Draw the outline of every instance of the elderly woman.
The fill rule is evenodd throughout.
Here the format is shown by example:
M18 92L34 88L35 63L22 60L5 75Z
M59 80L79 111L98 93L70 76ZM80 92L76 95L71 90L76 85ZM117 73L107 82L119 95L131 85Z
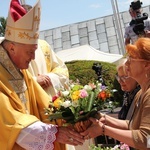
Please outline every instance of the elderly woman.
M122 91L124 91L123 98L123 104L121 109L118 115L118 118L123 120L128 119L130 119L131 116L133 111L132 112L134 105L133 103L134 97L138 91L139 91L140 87L135 79L132 78L128 76L126 71L125 68L125 63L127 60L126 58L122 58L119 62L119 64L117 66L117 73L116 78L119 83L121 87Z
M85 132L81 133L85 138L85 139L92 138L96 137L100 135L106 135L111 137L117 140L127 144L131 147L135 148L136 149L145 150L150 149L150 95L150 39L148 38L140 38L132 45L127 45L126 49L127 51L128 56L126 64L128 76L129 76L136 80L141 87L141 90L136 94L135 99L135 106L133 114L130 120L121 120L113 118L107 115L102 115L102 117L98 120L91 118L92 123L93 122L92 126L88 128Z

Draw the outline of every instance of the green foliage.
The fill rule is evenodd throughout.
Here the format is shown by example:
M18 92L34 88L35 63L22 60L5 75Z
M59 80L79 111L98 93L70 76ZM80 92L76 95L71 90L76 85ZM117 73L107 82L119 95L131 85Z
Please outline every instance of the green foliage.
M91 63L87 61L74 61L66 63L67 66L69 70L70 78L71 80L76 81L76 79L79 79L81 84L83 85L87 84L87 81L93 81L96 77L95 72L91 69L92 67L92 63Z
M114 95L115 101L119 102L120 105L122 102L122 96L123 92L121 91L119 83L117 82L115 78L115 74L117 73L116 69L116 65L112 63L103 62L97 61L91 61L83 60L81 61L76 61L66 62L67 67L68 67L70 78L71 80L76 81L78 78L82 85L85 85L91 81L95 82L97 79L97 75L96 75L94 70L92 69L93 63L101 63L102 67L102 77L106 85L117 90L119 92L114 93Z
M96 81L97 79L97 75L96 75L94 70L92 69L93 63L96 61L72 61L70 62L66 62L66 64L69 70L70 78L70 79L76 81L74 80L79 79L81 84L83 85L87 84L88 81ZM116 72L116 66L113 64L102 62L100 62L102 66L102 77L106 84L107 85L112 86L114 78L114 76Z
M6 19L4 17L0 17L0 36L4 36L5 32L6 24Z

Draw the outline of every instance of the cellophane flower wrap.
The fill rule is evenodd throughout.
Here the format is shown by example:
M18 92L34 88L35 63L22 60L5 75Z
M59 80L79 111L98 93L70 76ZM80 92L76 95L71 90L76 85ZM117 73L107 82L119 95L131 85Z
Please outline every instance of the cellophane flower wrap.
M61 89L53 98L52 96L52 101L50 102L49 107L45 109L46 115L48 115L49 120L60 119L66 120L64 121L69 124L73 124L75 128L78 132L84 131L88 127L92 124L91 123L88 119L90 117L95 117L98 111L102 109L106 106L106 104L113 95L113 90L111 90L106 86L98 82L94 83L90 83L84 86L78 83L70 83L69 88L67 89Z

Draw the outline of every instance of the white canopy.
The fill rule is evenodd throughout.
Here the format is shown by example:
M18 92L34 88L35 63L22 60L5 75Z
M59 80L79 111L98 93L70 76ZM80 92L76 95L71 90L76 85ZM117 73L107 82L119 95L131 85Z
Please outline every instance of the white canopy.
M95 49L92 47L88 45L84 45L82 46L81 46L73 48L60 51L56 52L56 53L59 58L65 62L71 61L74 60L90 60L101 61L106 62L113 63L117 61L124 56L117 54L105 53Z

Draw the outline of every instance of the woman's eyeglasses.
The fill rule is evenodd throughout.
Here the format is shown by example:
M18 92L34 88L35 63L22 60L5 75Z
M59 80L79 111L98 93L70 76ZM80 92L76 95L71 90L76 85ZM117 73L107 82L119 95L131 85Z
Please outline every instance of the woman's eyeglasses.
M126 76L121 76L115 75L115 77L119 83L120 81L124 82L130 77Z

